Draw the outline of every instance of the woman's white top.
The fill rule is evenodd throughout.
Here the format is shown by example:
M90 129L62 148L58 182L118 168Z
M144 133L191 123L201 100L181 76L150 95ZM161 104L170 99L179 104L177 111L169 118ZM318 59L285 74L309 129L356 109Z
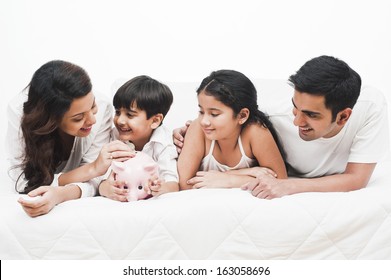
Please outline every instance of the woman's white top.
M113 106L105 100L100 100L96 99L98 110L96 116L96 123L94 124L90 133L87 137L75 137L72 150L68 160L63 162L57 169L51 186L58 186L58 179L61 173L67 172L85 164L92 162L97 158L103 145L109 142L110 138L110 133L112 126L113 110ZM27 92L21 92L9 102L7 111L8 117L8 125L6 141L8 157L10 165L9 175L15 183L22 172L21 168L11 168L20 164L25 145L20 126L21 119L23 112L23 104L27 99ZM85 182L73 182L81 188L82 197L97 195L97 187L101 180L101 176ZM16 187L18 191L23 191L26 181L22 174Z

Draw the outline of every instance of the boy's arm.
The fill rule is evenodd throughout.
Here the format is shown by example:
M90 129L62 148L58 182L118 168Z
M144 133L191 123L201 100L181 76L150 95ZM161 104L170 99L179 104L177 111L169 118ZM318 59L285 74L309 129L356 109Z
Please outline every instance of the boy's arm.
M251 191L254 196L271 199L276 197L280 197L287 195L304 192L344 192L356 190L363 188L367 185L377 163L348 163L344 173L315 178L302 178L276 179L265 176L261 176L249 183L243 186L242 188Z

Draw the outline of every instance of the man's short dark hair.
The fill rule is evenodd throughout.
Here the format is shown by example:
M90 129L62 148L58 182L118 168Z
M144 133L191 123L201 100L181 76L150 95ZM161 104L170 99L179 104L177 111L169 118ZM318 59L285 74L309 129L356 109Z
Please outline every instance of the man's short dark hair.
M361 87L361 79L358 73L353 70L348 64L341 60L330 56L319 56L308 61L294 74L289 77L289 81L297 91L304 93L320 96L325 96L325 107L332 110L332 119L334 121L338 112L347 108L353 108L359 96Z

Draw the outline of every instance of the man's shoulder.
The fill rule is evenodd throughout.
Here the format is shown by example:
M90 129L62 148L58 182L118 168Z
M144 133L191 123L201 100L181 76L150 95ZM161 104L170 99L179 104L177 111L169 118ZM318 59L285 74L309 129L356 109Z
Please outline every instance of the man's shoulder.
M364 86L363 86L361 90L360 95L357 101L357 104L362 104L372 105L381 108L388 105L384 94L378 89L372 86L366 85Z

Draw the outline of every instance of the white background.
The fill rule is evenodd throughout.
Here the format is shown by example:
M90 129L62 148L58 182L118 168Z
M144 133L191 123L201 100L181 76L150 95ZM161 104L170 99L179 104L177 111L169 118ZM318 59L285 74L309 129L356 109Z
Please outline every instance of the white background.
M166 83L181 81L199 82L213 70L225 68L239 70L251 78L267 78L286 79L308 60L323 54L335 56L345 61L362 76L363 84L370 84L380 89L390 101L391 55L391 2L387 0L272 0L193 0L189 1L173 0L107 0L0 0L0 92L1 96L0 115L1 142L4 143L6 124L6 103L28 84L35 70L48 61L54 59L68 60L85 68L91 77L95 90L111 96L114 82L119 79L128 79L137 75L146 74ZM4 145L1 145L0 155L4 155ZM181 106L196 107L190 102ZM177 121L182 123L179 115Z
M113 82L119 78L130 78L144 73L164 82L189 81L198 82L213 70L225 68L238 70L252 78L269 78L286 79L310 58L325 54L335 56L345 61L361 75L364 84L370 84L379 88L390 101L391 84L391 2L387 0L327 0L323 1L309 0L236 0L190 0L137 0L133 1L117 0L104 1L98 0L85 1L81 0L0 0L0 117L1 141L4 142L7 121L5 111L7 102L28 84L35 70L47 61L54 59L68 60L85 68L90 75L95 89L110 95ZM4 156L4 148L2 144L0 154ZM197 106L190 103L182 106Z
M327 0L323 1L309 0L243 0L239 1L225 0L193 0L189 1L173 0L109 0L62 0L0 0L0 92L1 96L0 119L1 131L6 129L6 104L11 97L21 91L29 82L35 70L48 61L54 59L68 60L85 68L90 75L95 89L110 96L113 83L120 78L128 79L137 75L146 74L163 82L190 81L199 82L213 70L226 68L239 70L251 78L269 78L286 79L310 58L325 54L335 56L345 61L361 75L364 84L376 86L388 96L391 91L391 86L388 82L391 76L391 2L387 0ZM190 103L182 106L197 106ZM2 142L5 136L1 132Z

